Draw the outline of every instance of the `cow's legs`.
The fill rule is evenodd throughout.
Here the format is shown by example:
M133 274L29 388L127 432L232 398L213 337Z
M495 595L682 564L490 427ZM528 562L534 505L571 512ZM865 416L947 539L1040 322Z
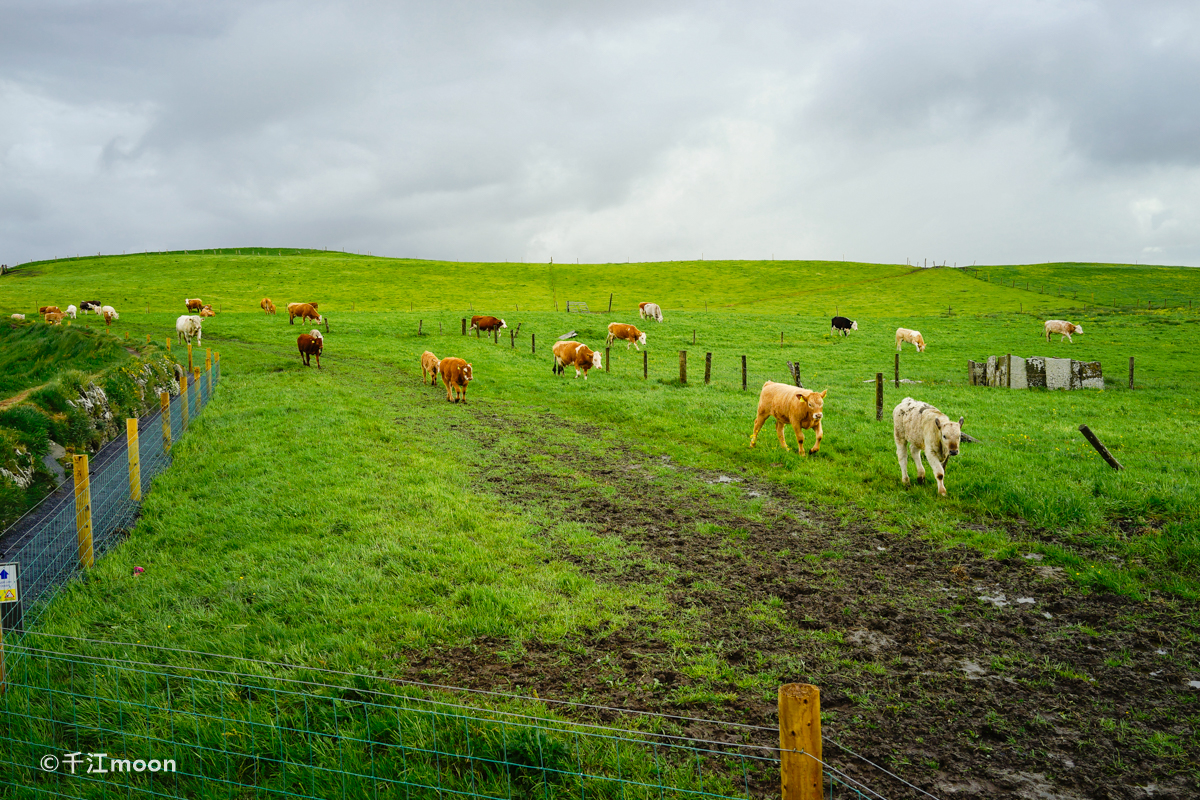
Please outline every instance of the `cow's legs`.
M923 484L926 472L924 464L922 460L922 449L918 447L915 443L910 443L909 447L913 455L913 459L917 468L917 482Z
M451 384L449 380L444 378L444 382L446 389L447 399L448 403L453 401L453 397L451 388Z
M785 422L777 416L776 419L777 437L783 449L790 452L790 448L786 442L784 435Z
M925 452L931 467L938 486L938 493L941 497L947 495L944 482L944 465L936 459L934 455L928 451Z
M798 424L793 423L792 428L796 440L797 450L800 455L805 455L805 450L804 446L805 440L805 435L802 428Z
M316 357L316 361L317 363L318 369L321 369L320 362L320 353L317 353L315 357Z
M908 448L907 443L896 439L897 457L901 471L902 477L902 484L907 487L909 484L909 480L907 468L908 456Z
M810 452L814 454L819 451L821 441L823 437L823 432L820 419L818 420L814 429L815 437L815 443Z
M770 413L764 413L760 410L756 417L750 442L750 446L751 448L755 447L757 437L762 426L766 419L770 417Z

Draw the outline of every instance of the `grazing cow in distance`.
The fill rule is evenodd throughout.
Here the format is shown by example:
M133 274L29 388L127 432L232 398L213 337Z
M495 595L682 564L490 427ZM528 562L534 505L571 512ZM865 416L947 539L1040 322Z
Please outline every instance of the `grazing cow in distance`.
M269 297L264 297L260 302L260 309L267 311L269 306L273 304Z
M206 305L200 310L199 315L202 317L210 317L215 316L215 313L210 305Z
M54 306L44 306L39 308L39 313L43 315L51 313L61 313L60 307Z
M176 329L177 327L177 337L181 342L185 341L190 344L193 337L200 343L202 334L202 318L197 315L183 315L177 318Z
M299 317L303 320L311 320L319 322L323 319L316 309L315 304L307 303L292 303L288 304L289 324L294 324L294 319Z
M276 315L276 306L268 299L265 309L266 314L271 315Z
M1052 335L1056 333L1060 335L1060 343L1064 337L1073 343L1071 338L1071 334L1076 333L1082 333L1082 327L1078 325L1062 320L1049 320L1044 323L1044 331L1048 344Z
M60 324L63 318L63 314L59 312L51 312L44 315L44 321L48 324Z
M105 305L101 308L100 313L107 318L111 317L111 321L119 320L119 315L114 307Z
M660 305L650 302L639 303L639 316L643 319L649 318L659 322L663 322L663 315Z
M82 301L79 306L80 311L86 313L90 311L98 315L100 313L100 309L102 305L101 301Z
M843 316L834 316L831 321L831 335L835 335L840 331L843 336L847 336L850 330L858 330L857 322L849 319Z
M440 361L431 351L425 351L422 355L420 361L422 369L422 381L424 386L427 374L430 386L435 386L438 378Z
M507 327L505 320L491 316L480 316L479 315L471 317L471 323L470 330L477 329L482 332L493 332Z
M611 323L607 326L608 334L606 340L606 346L610 345L615 339L619 339L627 341L627 351L632 344L636 351L641 349L637 347L639 343L644 346L646 343L646 334L637 329L634 325L619 323Z
M568 366L575 366L576 378L582 374L586 381L588 371L594 367L598 369L603 368L603 358L601 354L576 341L563 341L554 343L552 348L553 356L553 371L557 374L562 374Z
M24 314L19 313L15 313L10 316L14 320L21 321L25 321L26 318Z
M460 358L454 357L449 357L441 360L439 364L439 371L447 392L447 401L459 402L460 398L465 403L467 385L473 378L472 368L471 364Z
M323 336L319 330L313 329L307 334L301 334L297 340L298 349L303 363L306 367L311 365L310 358L315 356L318 368L320 369L320 358L323 348Z
M899 327L896 331L896 350L900 351L903 342L908 342L912 344L917 348L918 352L924 352L926 346L923 338L919 331Z
M64 312L64 315L73 319L77 319L77 311L76 306L72 304L68 306L66 312Z
M893 415L896 450L904 486L909 486L907 463L910 454L917 467L917 478L919 483L924 483L925 469L921 459L921 451L925 453L933 470L940 496L947 496L944 482L945 466L949 458L959 454L963 417L956 423L933 406L907 397L894 408Z
M186 310L191 311L200 311L203 306L202 300L198 298L192 299L185 299Z
M761 389L757 413L750 442L751 449L755 446L759 431L766 419L773 416L776 422L777 436L783 449L790 450L784 438L784 429L787 424L792 426L799 454L805 456L803 428L814 430L816 441L810 452L814 454L818 452L823 435L823 402L828 390L817 392L781 383L766 381Z
M112 321L118 318L117 312L103 311L103 316L105 323L106 327L111 326Z

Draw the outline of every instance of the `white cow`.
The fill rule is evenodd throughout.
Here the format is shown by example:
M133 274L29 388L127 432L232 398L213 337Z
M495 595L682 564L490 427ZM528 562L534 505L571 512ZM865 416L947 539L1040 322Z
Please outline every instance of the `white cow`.
M927 456L937 481L939 496L947 496L944 482L945 466L949 458L959 454L963 417L956 423L932 405L909 398L905 398L894 408L893 415L896 451L902 474L902 481L905 486L909 485L907 462L910 454L917 467L918 481L924 483L925 469L921 459L921 451Z
M196 315L183 315L178 317L176 325L177 333L177 338L181 341L191 342L192 337L196 338L197 344L201 343L201 332L202 318Z
M1060 343L1064 337L1069 341L1073 341L1071 337L1071 333L1082 333L1082 326L1061 320L1049 320L1044 323L1044 331L1047 342L1050 342L1051 336L1056 333L1060 335Z
M100 310L101 315L114 320L119 320L119 315L113 307L105 305Z
M76 306L72 304L68 306L66 310L65 315L73 319L77 319L77 310Z
M924 339L919 331L899 327L896 331L896 350L899 351L903 342L908 342L912 344L917 348L918 352L924 352L926 347Z
M658 322L663 322L663 316L661 308L658 304L648 302L639 304L639 315L641 319L650 318Z
M11 315L13 320L23 321L26 319L25 314L15 313Z

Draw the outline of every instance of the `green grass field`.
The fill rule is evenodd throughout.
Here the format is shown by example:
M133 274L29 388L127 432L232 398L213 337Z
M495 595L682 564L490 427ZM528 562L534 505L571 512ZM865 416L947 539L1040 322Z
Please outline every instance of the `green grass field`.
M697 622L704 606L679 606L680 568L623 536L621 522L578 514L575 500L706 504L673 527L732 558L752 561L744 528L717 521L725 513L770 529L779 512L772 494L747 495L744 486L772 486L791 508L813 509L813 530L828 531L828 547L779 554L779 559L836 566L864 546L853 532L870 529L950 553L963 544L1003 564L1030 553L1063 570L1063 597L1112 592L1152 608L1200 599L1200 449L1193 434L1200 419L1200 359L1194 349L1200 317L1181 312L1122 313L1076 300L1011 287L984 280L956 270L825 262L691 262L589 265L477 264L407 261L314 251L102 257L24 265L0 281L0 313L97 297L122 312L117 326L135 337L171 338L185 297L201 297L222 311L204 323L204 345L220 351L224 378L214 401L175 454L175 466L157 479L133 535L55 602L43 620L48 631L388 675L430 649L496 641L500 660L521 661L529 641L571 644L634 626L667 643L689 686L661 692L663 703L724 704L735 717L746 696L768 701L777 683L796 676L870 682L875 662L816 654L802 667L783 657L732 661L728 642L709 642ZM930 484L902 489L889 412L904 395L934 403L977 437L947 469L948 499ZM755 450L747 446L762 381L787 379L786 360L798 362L805 387L828 390L821 453L806 457L780 450L768 423ZM1012 391L967 386L966 361L1005 353L1100 360L1110 381L1105 391ZM608 321L637 322L636 303L646 298L665 307L664 324L647 323L649 379L642 379L642 355L614 347L608 366L585 381L551 375L550 346L565 331L601 350ZM773 626L800 649L841 645L841 633L818 636L782 616L788 601L726 597L729 624ZM257 310L264 294L276 302L319 301L329 324L321 370L300 365L294 337L309 328ZM472 361L475 375L465 406L446 404L444 391L422 386L418 356L425 350ZM460 336L461 319L473 312L500 315L520 333L514 344ZM897 326L921 329L929 349L902 351L900 389L891 384ZM1041 321L1065 317L1085 326L1072 345L1041 338ZM1089 424L1127 469L1113 472L1079 435L1078 425ZM1160 297L1191 293L1191 271L1159 270ZM836 311L859 321L849 337L830 337L828 318ZM569 300L605 312L612 292L612 315L556 313ZM884 420L876 422L874 375L885 375ZM1071 267L1062 285L1087 287L1087 271ZM688 351L688 384L678 382L680 350ZM1128 358L1136 357L1136 390L1125 386ZM704 384L705 353L712 353L712 383ZM749 389L741 390L742 355L747 357ZM834 592L854 592L830 572Z

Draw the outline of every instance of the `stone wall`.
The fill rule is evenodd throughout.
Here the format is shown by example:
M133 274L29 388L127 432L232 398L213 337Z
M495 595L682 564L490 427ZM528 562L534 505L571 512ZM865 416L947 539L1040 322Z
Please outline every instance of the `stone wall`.
M1034 388L1061 389L1104 388L1104 381L1100 361L1084 362L1063 358L1049 358L1036 356L1025 358L1007 354L1003 356L990 356L984 362L968 361L969 384L973 386L994 386L1017 389Z

